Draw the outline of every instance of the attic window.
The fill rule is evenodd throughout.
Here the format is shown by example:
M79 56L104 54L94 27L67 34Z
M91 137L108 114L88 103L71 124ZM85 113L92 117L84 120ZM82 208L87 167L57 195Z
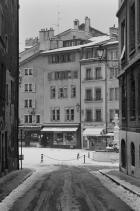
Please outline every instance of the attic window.
M78 25L78 21L75 21L75 25Z

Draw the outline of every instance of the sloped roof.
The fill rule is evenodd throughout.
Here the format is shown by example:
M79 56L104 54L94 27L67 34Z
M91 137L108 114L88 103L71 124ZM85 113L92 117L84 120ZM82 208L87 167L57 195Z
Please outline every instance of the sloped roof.
M89 32L93 35L96 33L103 34L101 35L106 35L106 34L90 26L89 28ZM85 31L85 24L83 23L79 25L79 30Z

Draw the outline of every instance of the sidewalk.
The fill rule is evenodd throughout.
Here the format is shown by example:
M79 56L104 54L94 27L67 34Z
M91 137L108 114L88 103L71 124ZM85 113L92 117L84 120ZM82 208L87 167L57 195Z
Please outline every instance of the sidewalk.
M2 177L0 177L0 202L8 195L9 195L10 192L21 184L25 180L33 173L33 170L29 169L22 169L24 170L19 170L13 171Z
M107 177L118 185L122 186L124 188L132 193L138 195L136 196L140 197L140 180L137 178L132 177L127 175L123 173L118 170L104 169L103 170L99 170L100 173Z

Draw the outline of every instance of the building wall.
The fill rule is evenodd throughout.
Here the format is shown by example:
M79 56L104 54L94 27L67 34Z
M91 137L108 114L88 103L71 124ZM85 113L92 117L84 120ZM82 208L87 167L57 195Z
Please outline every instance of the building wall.
M120 93L120 125L121 129L120 136L120 144L121 148L120 159L120 170L128 174L136 177L140 177L139 164L140 163L139 158L139 152L140 140L139 136L140 132L139 111L139 104L140 106L139 97L139 78L140 56L140 51L139 47L140 39L140 3L138 0L134 1L134 0L124 1L123 6L119 8L117 15L119 19L119 34L120 44L119 48L120 54L120 73L119 77ZM122 30L122 24L125 19L125 28L126 29ZM125 50L123 52L123 46L125 46ZM123 154L126 154L125 159Z
M52 123L50 114L51 112L51 108L56 107L60 108L60 121L57 123L71 123L65 121L65 108L68 107L73 107L74 109L75 116L74 121L70 122L73 123L80 123L80 116L76 109L76 104L79 104L80 102L80 66L79 62L80 58L80 52L76 52L78 51L72 53L75 54L75 61L71 62L62 63L52 64L45 64L47 65L47 69L44 74L44 79L45 79L44 83L45 91L45 114L45 119L44 123ZM76 79L73 78L65 80L48 80L48 74L56 72L57 71L73 71L71 72L77 71L78 73L78 78ZM58 89L62 87L67 87L67 97L65 98L58 98ZM56 96L54 99L50 99L50 90L51 86L55 86L56 88ZM76 86L76 96L75 98L71 98L71 86L74 85ZM47 63L47 57L44 58L46 58L45 60Z
M4 173L5 172L18 168L18 132L17 128L18 124L18 0L12 1L2 1L0 4L0 43L0 71L2 83L0 81L1 86L0 87L1 98L0 99L1 108L0 115L1 124L0 131L0 152L1 156L0 163L0 172Z

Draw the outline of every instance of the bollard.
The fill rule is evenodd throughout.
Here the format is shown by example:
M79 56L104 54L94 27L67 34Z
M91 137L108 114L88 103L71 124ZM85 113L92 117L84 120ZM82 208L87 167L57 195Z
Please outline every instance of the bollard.
M43 163L43 154L41 154L41 163Z
M85 154L84 156L84 165L85 163Z
M77 160L79 160L79 152L77 155Z

